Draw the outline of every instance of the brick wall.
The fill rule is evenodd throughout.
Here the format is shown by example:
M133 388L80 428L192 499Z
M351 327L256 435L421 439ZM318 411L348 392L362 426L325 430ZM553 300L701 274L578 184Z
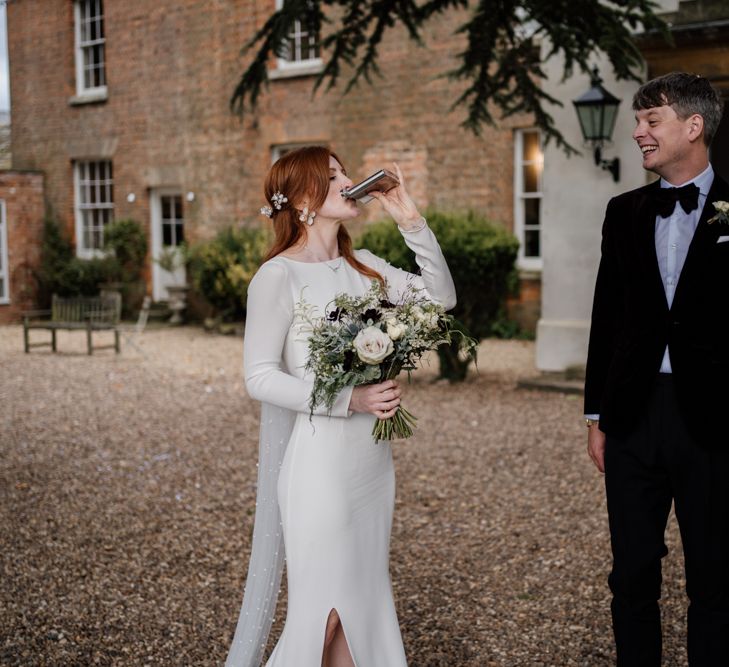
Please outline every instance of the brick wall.
M33 308L35 303L36 285L33 274L39 263L44 213L43 174L12 171L0 171L0 200L5 201L8 253L9 304L0 304L0 323L7 323L19 320L21 311Z
M229 111L229 99L248 59L239 51L273 10L274 0L227 3L201 3L197 0L140 0L105 3L105 16L108 99L102 103L74 105L69 102L75 94L73 4L67 0L10 3L7 8L13 114L12 154L14 168L42 170L46 175L46 194L50 211L72 231L74 226L72 164L74 159L110 156L114 166L116 219L131 217L149 226L150 188L174 185L196 197L185 209L188 239L210 238L218 228L234 223L259 224L263 177L270 163L271 146L288 143L325 142L338 152L356 179L394 159L401 161L418 203L446 209L478 209L510 229L513 224L513 127L530 126L529 118L514 118L496 128L486 127L479 138L460 128L464 113L448 111L462 88L440 76L456 64L455 56L464 46L462 38L453 34L466 15L448 14L425 30L425 47L417 46L399 29L382 43L380 65L384 76L371 87L364 83L344 97L340 89L312 96L312 76L271 81L256 113L239 118ZM378 205L367 206L365 220L378 217Z

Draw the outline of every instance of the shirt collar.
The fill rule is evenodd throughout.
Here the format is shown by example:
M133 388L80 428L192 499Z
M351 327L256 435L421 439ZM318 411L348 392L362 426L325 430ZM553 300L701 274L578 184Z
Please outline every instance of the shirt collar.
M702 195L707 196L714 180L714 171L712 166L710 163L706 169L694 178L679 185L674 185L670 183L663 178L660 179L660 188L682 187L692 183L698 187Z

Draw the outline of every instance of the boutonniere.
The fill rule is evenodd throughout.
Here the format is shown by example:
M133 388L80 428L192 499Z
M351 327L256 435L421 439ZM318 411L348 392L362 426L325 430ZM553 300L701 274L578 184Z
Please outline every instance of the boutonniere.
M712 203L716 211L715 215L706 221L710 224L716 221L723 223L729 224L729 202L725 201L717 201Z

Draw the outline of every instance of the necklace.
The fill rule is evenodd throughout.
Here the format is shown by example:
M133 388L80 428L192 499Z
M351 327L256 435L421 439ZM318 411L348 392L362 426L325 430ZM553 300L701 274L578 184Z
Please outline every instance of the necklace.
M334 272L338 271L341 267L343 262L343 257L340 255L339 257L330 259L322 259L318 258L312 250L306 244L304 248L311 258L317 263L322 263L326 265L330 270ZM336 264L331 264L336 260L338 260Z

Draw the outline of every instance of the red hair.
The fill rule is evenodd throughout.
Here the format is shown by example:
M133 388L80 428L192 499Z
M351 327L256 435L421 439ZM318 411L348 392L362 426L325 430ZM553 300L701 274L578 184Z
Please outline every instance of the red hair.
M287 153L274 163L268 173L264 185L264 191L267 202L271 203L274 193L279 192L284 194L288 200L279 211L274 206L272 218L274 233L274 242L263 261L265 262L297 244L305 237L305 222L299 221L299 211L295 208L301 201L308 200L310 210L318 210L325 202L329 192L330 176L329 157L334 157L341 166L341 161L335 153L323 146L306 146ZM337 236L338 246L340 254L358 272L384 284L384 279L378 272L359 261L354 255L351 237L344 226L340 225Z

